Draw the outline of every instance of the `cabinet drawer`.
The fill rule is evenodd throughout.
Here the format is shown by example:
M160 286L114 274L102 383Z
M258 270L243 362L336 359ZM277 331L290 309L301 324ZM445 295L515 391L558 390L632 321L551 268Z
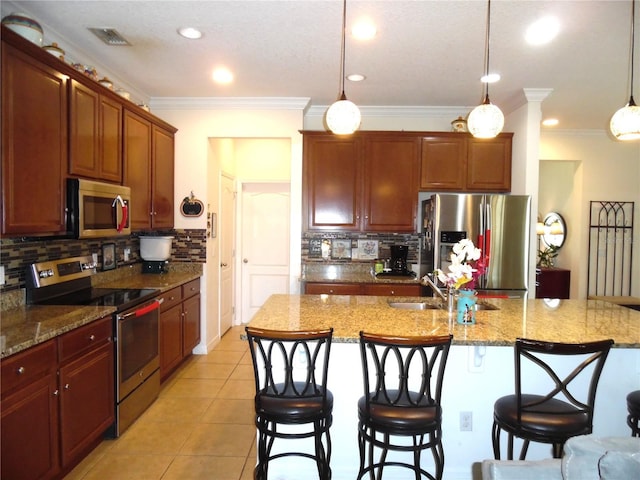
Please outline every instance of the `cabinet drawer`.
M23 386L56 370L56 340L51 340L36 346L3 360L0 368L2 397L13 389Z
M393 284L366 284L364 287L365 295L394 296L420 296L421 292L421 285Z
M62 363L78 355L100 347L107 342L111 342L113 334L112 321L112 317L106 317L78 328L61 336L58 338L59 360Z
M177 287L162 293L159 297L165 299L161 306L161 311L165 311L178 304L183 301L182 292L182 287Z
M305 286L305 294L325 294L348 295L361 295L361 288L360 284L350 283L307 283Z
M200 279L198 278L182 285L182 298L185 299L190 297L200 292Z

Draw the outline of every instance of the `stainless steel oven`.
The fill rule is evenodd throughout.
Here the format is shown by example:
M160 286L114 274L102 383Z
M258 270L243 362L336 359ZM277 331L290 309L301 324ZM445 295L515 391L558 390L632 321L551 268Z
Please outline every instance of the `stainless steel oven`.
M116 326L116 336L115 340L117 361L116 380L116 428L114 433L117 437L128 428L153 402L157 398L160 388L158 327L159 323L159 307L164 299L153 299L129 310L116 314L115 318Z

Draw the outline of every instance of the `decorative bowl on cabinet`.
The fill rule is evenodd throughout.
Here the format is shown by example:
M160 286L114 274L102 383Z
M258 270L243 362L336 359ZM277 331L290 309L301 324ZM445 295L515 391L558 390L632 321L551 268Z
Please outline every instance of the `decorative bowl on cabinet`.
M12 13L6 16L2 20L2 24L33 43L39 46L42 46L43 40L43 30L40 24L35 20L23 13Z

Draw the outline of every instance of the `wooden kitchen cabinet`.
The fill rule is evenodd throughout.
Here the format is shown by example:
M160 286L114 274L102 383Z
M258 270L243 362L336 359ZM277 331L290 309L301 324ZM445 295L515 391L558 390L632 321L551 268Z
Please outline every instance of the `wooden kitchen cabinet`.
M70 145L69 174L118 183L122 183L122 105L110 98L100 94L95 90L75 80L71 80L70 97Z
M326 132L304 132L303 157L303 216L305 230L339 231L414 232L417 203L420 141L415 135L404 135L400 132L360 132L348 137L337 136Z
M512 133L502 133L493 139L477 139L466 133L442 132L435 132L423 135L422 144L420 182L420 190L436 191L477 192L509 192L511 188L511 175Z
M570 291L571 271L566 269L556 268L538 267L536 270L536 298L547 298L570 299Z
M305 294L359 295L384 296L421 296L422 288L420 284L394 283L379 283L375 284L363 283L355 283L309 282L305 284Z
M131 230L166 229L173 229L173 193L174 171L174 132L167 130L156 125L147 119L125 108L124 115L124 167L123 184L131 188L132 206L130 213Z
M418 191L420 143L420 138L385 134L364 137L364 163L363 168L364 192L362 230L369 232L415 232Z
M2 106L2 216L2 235L57 235L66 233L66 220L65 211L66 201L64 185L67 167L67 137L68 133L67 106L67 77L61 73L16 47L25 40L3 27L2 34L2 80L1 84ZM32 44L26 48L42 50Z
M60 474L70 470L101 440L104 433L115 419L114 376L114 354L112 320L110 316L83 326L3 360L1 364L2 383L1 418L1 432L2 478L23 479L59 478Z
M56 373L56 340L51 340L3 360L0 367L2 384L0 407L0 453L2 460L0 464L1 479L27 480L52 478L60 472L59 441L58 383Z
M114 369L115 362L114 353L112 317L106 317L66 333L58 338L60 362L59 374L61 441L61 455L63 468L71 467L101 439L105 431L115 422Z
M303 146L303 218L305 229L312 230L331 230L358 231L360 227L360 216L362 197L362 140L356 136L342 137L329 134L304 135Z
M163 382L184 359L191 355L193 349L200 341L200 280L196 279L163 293L164 302L161 307L159 328L160 356L160 375Z

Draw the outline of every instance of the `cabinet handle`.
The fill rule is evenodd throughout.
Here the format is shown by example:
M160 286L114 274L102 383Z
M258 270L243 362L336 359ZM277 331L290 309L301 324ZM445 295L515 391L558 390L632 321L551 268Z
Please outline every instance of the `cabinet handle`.
M395 295L395 291L393 290L391 290L391 295Z
M70 385L68 383L64 385L64 390L66 390L66 391L70 389Z
M95 335L91 334L89 337L89 339L90 341L94 341L95 339Z
M25 369L22 365L21 367L17 368L16 373L19 375L21 375L25 373Z
M58 396L59 392L59 391L57 388L53 393L54 396Z

